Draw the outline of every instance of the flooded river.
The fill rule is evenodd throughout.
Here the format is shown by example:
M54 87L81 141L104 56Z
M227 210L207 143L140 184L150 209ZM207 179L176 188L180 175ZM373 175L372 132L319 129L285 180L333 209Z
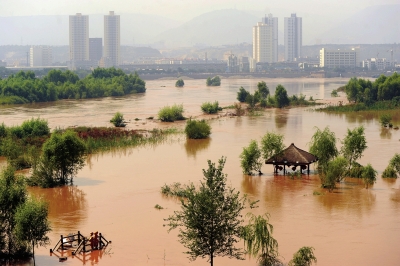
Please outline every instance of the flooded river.
M170 140L158 145L120 150L91 156L86 166L78 174L72 187L48 189L30 188L30 194L44 196L50 203L50 219L53 231L49 235L52 241L50 246L36 250L36 265L55 265L59 263L56 255L69 255L57 253L50 257L49 251L57 242L60 235L79 231L86 235L93 231L100 231L112 244L104 250L68 258L62 265L207 265L206 260L199 259L190 263L177 237L177 230L168 233L163 220L180 208L179 201L163 197L160 192L161 185L177 182L198 184L208 159L216 162L222 156L227 156L224 172L228 175L228 183L253 199L260 200L259 208L250 210L255 214L269 213L282 260L287 263L301 246L314 246L319 265L400 265L400 180L382 180L381 174L394 154L400 152L400 130L383 131L375 117L364 117L357 114L347 115L327 114L313 111L308 108L294 108L280 110L268 109L263 115L251 117L221 117L210 121L212 128L211 138L207 140L189 141L182 135L173 136ZM199 115L201 103L218 100L221 106L232 105L236 100L236 94L240 85L253 92L259 80L251 79L223 79L221 87L205 87L205 80L185 80L185 88L174 88L175 80L156 80L147 82L147 92L142 95L81 101L62 101L54 103L0 107L0 120L7 125L16 125L27 119L40 116L48 121L51 128L79 125L100 126L110 126L108 122L115 112L122 112L129 123L128 128L183 127L184 123L161 123L144 119L151 116L156 117L159 109L166 105L183 104L186 117ZM284 142L286 146L293 144L308 151L308 145L315 127L323 128L327 126L342 140L348 128L352 129L364 124L368 147L360 161L361 165L369 163L379 172L376 184L370 189L365 189L360 179L348 179L333 193L322 190L318 176L313 175L295 180L282 176L274 176L272 165L263 165L264 176L246 176L242 174L239 158L242 149L253 139L259 141L267 131L274 131L285 135ZM331 91L344 84L347 80L321 79L265 79L272 93L278 83L284 85L289 95L302 93L315 99L329 100ZM257 265L255 258L240 261L217 257L214 265ZM165 208L159 211L153 207L158 204ZM314 191L322 192L320 196L312 195Z

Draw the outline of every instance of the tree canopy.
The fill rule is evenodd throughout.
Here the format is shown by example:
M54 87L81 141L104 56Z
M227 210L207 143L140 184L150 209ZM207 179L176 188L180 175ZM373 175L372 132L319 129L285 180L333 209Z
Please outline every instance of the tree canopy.
M207 78L206 83L207 86L220 86L221 82L221 80L219 76L216 76L212 78L210 77Z
M283 86L279 84L276 88L275 92L275 96L276 106L279 108L281 108L289 105L290 103L290 101L286 90Z

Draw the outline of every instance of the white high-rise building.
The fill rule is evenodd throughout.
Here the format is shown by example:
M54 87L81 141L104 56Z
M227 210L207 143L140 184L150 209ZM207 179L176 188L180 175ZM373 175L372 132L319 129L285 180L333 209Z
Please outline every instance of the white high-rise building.
M110 11L109 14L104 16L104 56L107 61L113 66L118 66L120 63L120 16L114 14L114 11Z
M31 47L30 48L30 67L45 66L51 66L53 61L52 54L52 48L49 46L33 46Z
M277 62L278 56L278 18L272 16L272 14L269 14L268 17L263 18L262 22L258 22L256 26L253 27L253 57L256 62L260 62L267 63Z
M71 68L75 69L77 67L83 66L89 62L89 20L87 15L82 15L80 12L75 15L70 15L69 18L69 56L70 60Z
M297 58L301 58L302 48L302 18L296 16L296 14L291 14L291 17L284 18L284 35L285 57L285 61L293 62Z

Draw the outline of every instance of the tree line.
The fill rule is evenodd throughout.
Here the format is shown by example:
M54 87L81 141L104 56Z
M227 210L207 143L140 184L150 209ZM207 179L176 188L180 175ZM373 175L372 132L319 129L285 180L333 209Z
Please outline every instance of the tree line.
M21 71L4 79L0 79L0 104L16 104L55 101L61 99L79 99L96 98L112 96L121 96L133 93L143 93L146 91L145 82L139 77L137 73L128 75L120 69L113 68L96 68L88 75L81 79L76 73L71 71L51 70L42 78L37 78L34 72L30 71Z

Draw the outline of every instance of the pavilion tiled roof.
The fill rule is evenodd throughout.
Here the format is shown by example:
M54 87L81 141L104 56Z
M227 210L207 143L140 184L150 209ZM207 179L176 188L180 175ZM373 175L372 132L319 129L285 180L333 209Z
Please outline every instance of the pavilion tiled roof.
M279 155L275 156L273 156L265 161L266 164L278 164L297 165L301 165L310 164L319 160L316 156L297 147L292 143L289 147L283 150Z

